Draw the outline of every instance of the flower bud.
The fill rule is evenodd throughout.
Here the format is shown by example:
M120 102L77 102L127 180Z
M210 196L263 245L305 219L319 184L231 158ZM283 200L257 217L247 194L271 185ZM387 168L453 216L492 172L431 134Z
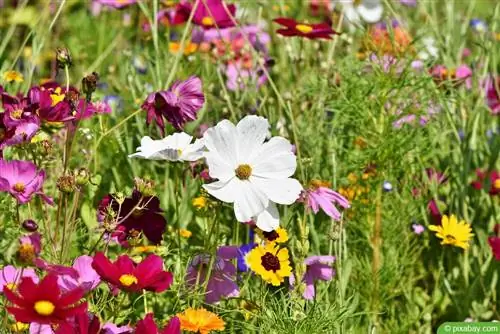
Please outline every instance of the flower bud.
M78 186L82 186L86 185L89 181L90 176L88 170L84 168L79 168L75 173L75 179L76 183Z
M56 51L56 60L58 68L62 68L69 67L72 65L72 58L70 53L68 49L66 48L57 48Z
M76 187L75 181L75 177L72 175L66 175L58 178L57 183L57 188L62 192L66 193L70 193L74 191Z
M98 73L94 72L92 72L92 73L86 76L82 79L82 92L85 94L87 102L90 102L92 94L95 92L99 78L99 77Z
M154 186L154 182L151 180L144 179L138 178L134 178L135 188L145 197L150 197L155 195Z
M31 232L35 232L38 228L38 226L35 221L31 220L32 219L27 219L22 223L22 227L27 231Z

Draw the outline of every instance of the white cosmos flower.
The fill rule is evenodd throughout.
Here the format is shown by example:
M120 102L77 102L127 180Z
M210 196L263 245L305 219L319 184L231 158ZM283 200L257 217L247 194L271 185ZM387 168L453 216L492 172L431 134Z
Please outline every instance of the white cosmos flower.
M383 6L380 0L363 0L359 1L347 0L339 0L339 3L343 4L344 14L347 22L355 24L359 23L361 18L364 22L371 23L375 23L381 20L384 11Z
M154 160L183 161L195 161L202 158L204 149L204 139L197 139L192 145L191 142L193 137L183 132L179 132L168 136L160 140L154 140L147 136L141 139L141 145L137 149L137 153L129 155L129 158L137 157L145 159Z
M265 118L256 116L246 116L236 125L225 119L204 133L205 145L208 151L204 153L209 170L210 177L219 180L203 186L211 195L224 202L233 203L236 219L241 222L246 222L254 219L258 227L264 231L271 231L279 225L279 214L275 204L293 204L299 196L303 188L296 179L290 178L295 172L297 163L296 158L292 151L292 146L288 140L282 137L273 137L265 142L269 127L269 123Z

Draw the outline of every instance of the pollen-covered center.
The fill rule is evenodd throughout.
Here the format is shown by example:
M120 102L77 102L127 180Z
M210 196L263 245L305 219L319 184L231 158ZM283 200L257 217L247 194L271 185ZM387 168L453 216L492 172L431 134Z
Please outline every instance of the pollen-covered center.
M52 302L44 300L40 300L35 303L34 306L35 311L40 315L44 316L48 316L52 314L53 313L55 309L55 305Z
M500 178L498 179L496 179L493 184L493 186L495 189L499 189L500 191Z
M235 170L235 173L237 177L241 180L248 180L252 173L252 169L250 165L246 164L241 164L243 165L239 165Z
M65 99L65 94L62 94L61 88L59 87L58 87L54 90L54 94L50 94L51 102L51 107L53 107Z
M16 289L17 287L18 286L14 283L12 282L7 284L6 285L6 286L8 289L12 291Z
M18 109L15 110L10 113L10 115L11 119L15 120L19 120L21 118L23 111L24 110Z
M201 22L204 26L210 26L214 25L215 22L214 21L212 17L206 16L205 18L204 16Z
M455 236L448 234L446 235L445 236L445 241L448 243L455 243L456 241L456 240Z
M129 274L125 274L120 276L119 280L124 286L128 287L134 284L137 284L138 282L137 278L133 275Z
M15 184L14 183L13 189L17 192L23 192L25 189L25 185L23 183L19 182Z
M301 32L305 34L307 34L313 31L313 28L311 26L303 24L299 24L295 26L296 29Z
M280 263L278 257L269 252L266 253L266 254L261 257L261 263L264 268L268 271L274 271L274 272L280 269Z

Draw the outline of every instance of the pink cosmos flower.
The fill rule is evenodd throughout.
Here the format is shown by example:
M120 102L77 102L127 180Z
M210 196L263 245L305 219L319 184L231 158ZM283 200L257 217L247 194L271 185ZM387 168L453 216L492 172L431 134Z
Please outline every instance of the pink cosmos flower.
M252 68L248 69L243 67L240 62L229 64L226 68L226 74L227 80L226 84L228 89L232 91L244 90L246 87L253 86L257 88L267 82L267 78L265 74L256 69Z
M105 102L99 101L88 103L86 103L84 99L80 99L77 110L75 115L75 119L86 119L90 118L95 115L104 114L111 114L111 107ZM84 108L85 105L85 110Z
M349 208L350 205L347 199L338 193L327 187L327 183L317 180L312 180L309 189L307 189L303 195L303 201L305 201L307 207L312 209L315 214L318 213L320 207L329 217L335 220L340 220L341 214L334 204L338 204L343 208Z
M102 330L102 334L129 334L133 333L133 328L127 325L122 326L118 326L112 323L108 322L103 326Z
M195 24L200 26L204 29L208 29L217 27L222 28L232 27L236 25L235 19L234 19L236 12L236 6L233 4L226 5L223 0L196 0L195 4L193 4L186 2L180 4L180 11L185 13L183 16L189 17L189 13L195 8L192 21Z
M334 275L335 275L335 271L332 267L332 265L335 260L335 256L311 256L306 258L304 262L307 267L303 280L306 285L306 288L303 294L304 299L309 300L313 300L315 296L315 282L319 280L328 281L332 280ZM293 274L290 277L290 284L292 287L295 283L295 278Z
M490 76L485 80L484 84L484 88L486 91L486 100L487 104L491 111L491 113L495 115L500 114L500 75L495 79ZM496 80L496 85L495 83Z
M9 287L13 290L13 288L20 283L21 278L26 277L31 277L34 283L38 283L39 279L34 270L30 268L24 268L18 269L11 265L7 265L0 270L0 293L2 293L5 286Z
M239 296L240 291L238 286L235 282L236 276L236 268L230 260L237 257L237 247L221 247L218 251L212 267L207 286L205 300L208 303L217 303L223 298ZM188 286L194 286L198 281L198 285L204 285L208 275L210 260L210 255L205 254L195 256L188 267L185 280Z
M165 126L163 118L164 116L176 129L181 130L186 122L195 120L198 112L203 106L205 99L202 89L202 82L197 76L192 76L184 81L177 81L166 91L161 91L149 94L141 108L147 112L147 124L149 124L154 120L164 136Z
M461 65L456 68L455 73L456 79L460 81L464 81L467 89L471 89L472 87L472 74L473 74L472 70L469 66L465 65Z
M134 333L137 334L181 334L180 325L180 321L178 317L174 317L170 319L169 323L165 327L165 328L160 330L156 324L153 317L153 313L148 313L143 320L141 320L137 323L136 328Z
M8 161L0 159L0 192L9 192L20 204L24 204L30 201L35 195L39 195L48 203L52 205L53 203L52 199L43 193L42 189L45 178L45 171L38 171L35 165L29 161L19 161L21 160Z
M58 283L63 291L69 291L75 289L76 287L80 287L86 291L92 290L98 286L100 282L100 277L97 273L92 267L93 258L87 255L83 255L77 258L76 258L72 267L75 271L76 275L67 274L58 276Z

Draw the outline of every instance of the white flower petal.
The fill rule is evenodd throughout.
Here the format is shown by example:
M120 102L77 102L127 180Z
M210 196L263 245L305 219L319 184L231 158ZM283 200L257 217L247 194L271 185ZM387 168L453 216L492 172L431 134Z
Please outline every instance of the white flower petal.
M141 139L141 146L138 147L136 153L129 155L129 158L139 157L140 158L152 160L176 160L176 152L168 148L165 144L163 140L154 140L146 136Z
M249 162L248 160L251 156L253 152L261 146L269 132L269 122L264 118L259 116L251 115L244 118L236 125L238 140L239 163Z
M209 173L210 177L214 179L218 179L223 182L225 182L234 177L235 177L235 173L234 169L215 152L206 152L202 154L205 158L209 169Z
M284 179L294 174L297 165L296 158L292 151L292 146L287 139L280 137L273 137L268 142L264 143L258 151L253 156L251 164L252 170L252 175L268 178Z
M268 232L272 231L279 227L279 213L275 203L270 201L268 207L254 218L256 223L257 227L263 231Z
M251 176L250 181L256 185L258 189L262 191L269 199L271 201L276 203L281 204L289 205L294 203L299 197L303 189L302 185L295 179L290 178L282 179L270 179Z
M224 161L234 170L237 166L238 159L237 144L237 133L235 125L227 120L223 120L216 125L216 126L209 129L204 133L205 145L209 151L218 155Z
M237 220L241 222L247 222L264 210L268 205L269 200L266 195L253 184L249 181L243 181L236 178L235 179L238 184L238 190L235 195L234 208L235 215Z
M236 196L240 190L238 187L238 183L236 177L226 182L218 181L208 184L203 185L203 188L211 195L223 202L230 203L234 203Z
M368 1L366 0L356 8L358 12L365 22L370 23L375 23L381 20L383 13L383 5L376 1Z
M183 150L181 154L180 159L186 161L195 161L200 159L204 156L203 155L205 149L204 140L202 139L197 139L193 144L189 145Z
M164 138L163 140L166 145L170 148L179 149L183 149L188 146L191 142L193 137L186 133L182 132L178 132Z

